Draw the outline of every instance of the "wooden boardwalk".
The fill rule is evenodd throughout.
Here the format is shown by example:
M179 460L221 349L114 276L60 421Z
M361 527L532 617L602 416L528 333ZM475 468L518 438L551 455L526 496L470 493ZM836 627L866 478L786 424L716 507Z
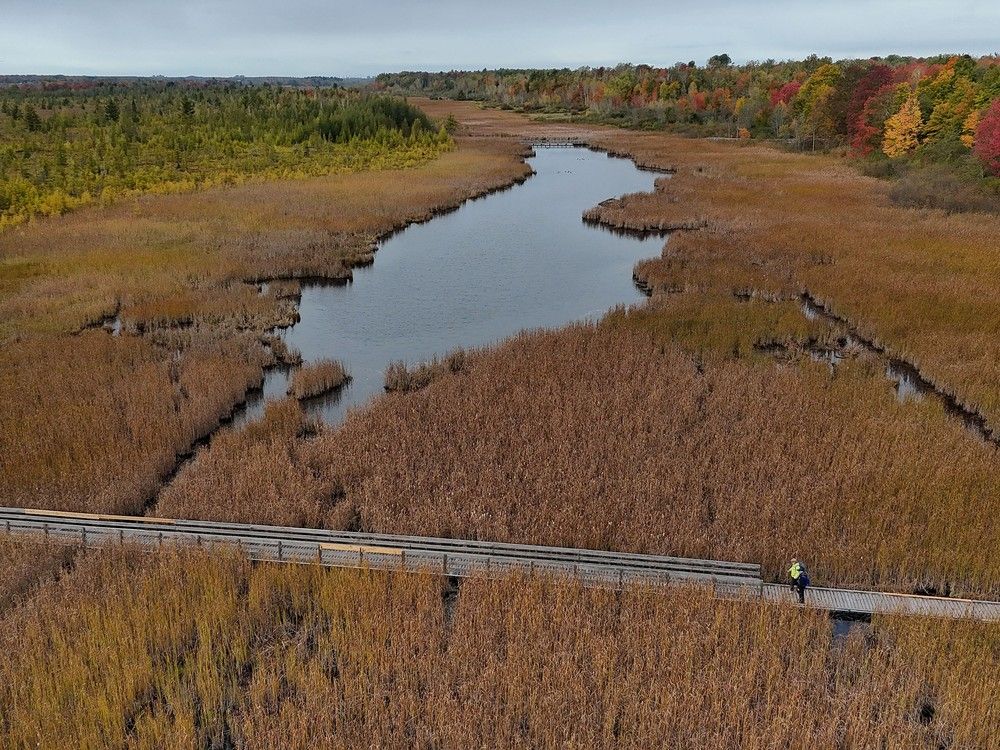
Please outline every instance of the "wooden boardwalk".
M235 549L253 560L293 563L316 563L330 567L370 568L425 571L451 577L504 575L515 572L548 574L568 577L593 586L620 586L630 583L657 586L692 584L710 586L718 596L728 598L759 598L775 602L794 602L798 600L787 586L762 582L760 565L721 561L456 539L361 533L300 528L12 508L0 508L0 534L37 536L51 541L91 547L127 543L152 549L169 543ZM806 606L846 615L899 614L1000 622L1000 602L815 587L806 591Z
M146 517L136 517L0 507L0 533L27 534L55 541L92 546L129 543L153 549L171 543L237 548L252 560L309 563L333 567L363 567L431 571L451 578L517 572L565 575L596 585L696 583L713 586L721 593L749 592L760 595L760 566L752 564L600 551L441 538L407 536Z

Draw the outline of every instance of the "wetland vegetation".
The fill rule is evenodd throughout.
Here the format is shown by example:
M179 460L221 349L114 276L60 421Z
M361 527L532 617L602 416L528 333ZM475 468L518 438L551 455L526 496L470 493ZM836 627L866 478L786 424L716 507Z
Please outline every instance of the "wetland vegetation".
M67 576L43 589L0 628L0 733L7 747L402 747L818 747L990 747L999 717L994 688L1000 661L998 625L885 617L832 642L833 625L825 613L752 601L718 601L702 589L610 591L536 578L470 579L463 583L449 617L437 576L323 569L309 566L251 566L247 560L192 551L149 555L127 549L88 554Z
M933 399L899 399L882 361L840 344L856 333L915 370L994 430L1000 422L1000 252L998 215L907 208L892 200L891 186L834 157L578 123L541 121L464 102L410 100L431 123L417 139L396 127L385 158L297 179L249 179L177 194L134 196L8 227L0 235L0 475L4 505L203 518L572 545L758 562L775 579L791 554L808 557L814 580L862 587L996 598L1000 594L998 450ZM72 550L0 539L1 734L8 746L185 747L358 746L811 746L990 747L999 719L995 693L1000 635L994 625L886 617L832 645L828 615L785 605L715 600L704 590L598 592L542 579L466 580L446 617L441 581L432 577L263 566L194 551ZM504 343L390 366L377 385L389 391L332 428L312 420L299 403L346 375L335 360L297 370L292 395L268 401L259 420L219 427L273 365L299 365L298 351L281 333L299 318L303 284L348 281L388 233L529 177L525 142L572 139L662 171L653 189L579 207L580 218L632 233L681 226L632 271L650 298L562 328L517 334ZM839 320L803 313L802 294L823 303ZM840 348L836 365L810 353Z

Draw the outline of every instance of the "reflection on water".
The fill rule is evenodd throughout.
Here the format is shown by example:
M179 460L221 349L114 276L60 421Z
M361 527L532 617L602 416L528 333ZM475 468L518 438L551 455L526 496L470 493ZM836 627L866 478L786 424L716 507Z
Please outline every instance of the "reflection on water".
M910 368L893 361L886 364L885 375L896 384L896 395L898 401L921 401L933 390Z
M860 631L868 634L871 630L870 617L864 616L849 617L849 616L842 615L832 617L832 622L833 626L832 637L835 645L842 645L852 631Z
M583 223L581 213L604 199L626 193L652 190L656 174L638 170L630 161L576 148L539 148L529 161L537 174L522 185L467 204L428 223L410 226L382 243L372 266L355 269L353 283L343 286L303 284L299 322L282 334L287 343L301 352L306 363L327 357L342 360L353 379L340 393L304 405L331 425L341 422L349 408L359 406L383 391L385 367L392 361L421 362L460 346L467 348L491 344L524 329L561 326L576 320L601 317L609 308L644 298L632 281L632 268L638 260L659 254L664 240L658 236L639 239L599 230ZM258 418L266 400L284 395L290 373L274 369L266 374L264 387L233 420L237 424Z

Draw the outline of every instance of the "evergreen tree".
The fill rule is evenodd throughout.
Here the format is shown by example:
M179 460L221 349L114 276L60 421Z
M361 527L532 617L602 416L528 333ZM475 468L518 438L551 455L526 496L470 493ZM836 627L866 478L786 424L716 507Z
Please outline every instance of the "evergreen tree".
M24 118L26 127L31 132L41 130L42 122L34 107L29 104L24 107Z

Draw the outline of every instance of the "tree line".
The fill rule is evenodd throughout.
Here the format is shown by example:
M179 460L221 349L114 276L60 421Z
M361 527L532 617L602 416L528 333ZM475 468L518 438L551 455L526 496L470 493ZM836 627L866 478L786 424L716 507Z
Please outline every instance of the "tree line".
M626 64L611 68L457 71L436 73L407 72L377 76L374 90L483 101L494 105L541 113L561 113L633 127L673 129L697 135L783 140L801 148L820 149L843 147L860 156L956 163L981 177L1000 177L1000 57L943 56L920 59L900 56L838 61L815 56L799 61L767 61L733 65L728 55L720 53L701 66L692 61L665 68Z
M80 205L145 192L168 192L241 181L254 176L300 176L359 168L394 153L404 160L409 152L437 149L450 143L447 133L435 130L426 115L398 98L336 88L300 88L232 82L98 81L38 81L0 86L0 228L41 215L54 215Z

